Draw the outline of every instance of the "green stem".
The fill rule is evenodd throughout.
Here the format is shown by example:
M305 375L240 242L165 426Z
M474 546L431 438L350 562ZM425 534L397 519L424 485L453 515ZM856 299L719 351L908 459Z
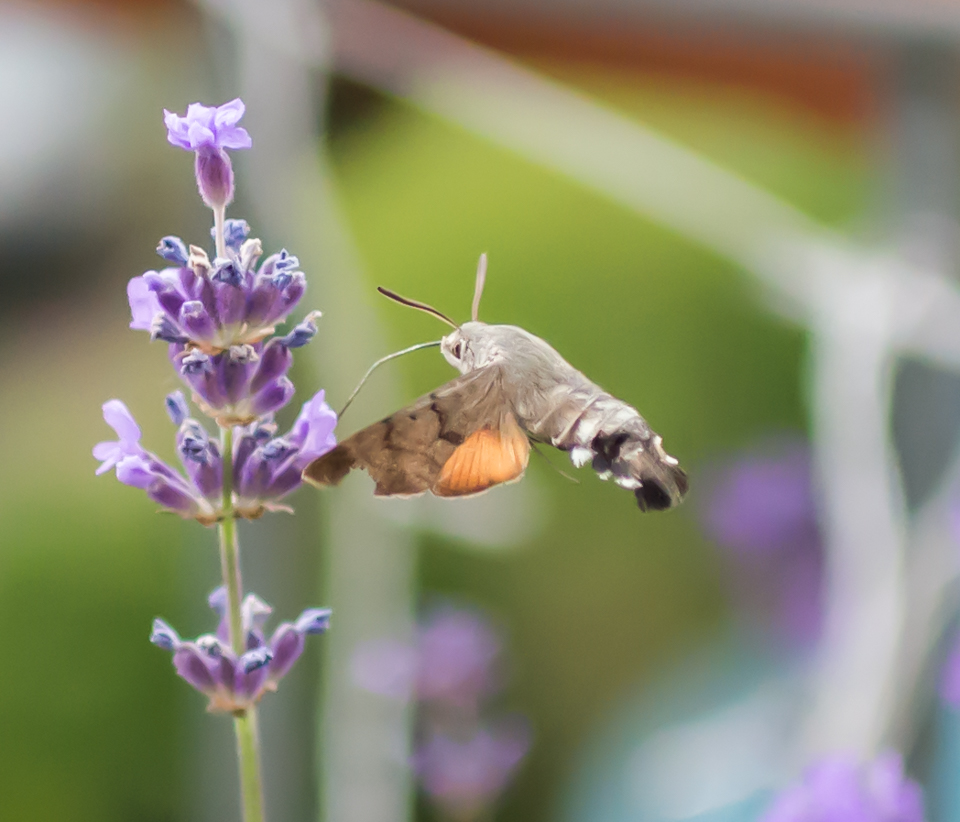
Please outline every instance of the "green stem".
M225 230L224 226L225 218L225 206L222 206L213 208L214 218L216 257L226 259L227 255L225 241Z
M245 650L241 605L242 591L236 521L233 506L233 468L232 464L233 432L231 426L221 428L221 448L223 472L222 513L219 528L222 577L227 593L229 636L230 645L237 657L241 656ZM234 717L244 822L264 822L262 785L256 712L253 706Z
M231 426L221 428L221 446L223 471L222 494L222 517L219 525L221 566L223 581L227 591L229 622L229 638L231 647L238 657L245 651L242 624L241 606L242 586L239 562L239 553L232 497L233 490L232 461L233 433Z
M240 772L243 818L245 822L264 822L264 808L259 758L259 738L256 708L251 706L243 715L235 717L235 728Z

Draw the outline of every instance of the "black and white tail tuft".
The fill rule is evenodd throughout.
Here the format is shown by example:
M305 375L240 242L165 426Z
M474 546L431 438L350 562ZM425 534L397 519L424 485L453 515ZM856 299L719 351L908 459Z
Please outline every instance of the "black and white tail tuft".
M678 466L678 461L663 450L661 438L651 432L645 437L637 432L621 430L610 434L598 434L590 442L590 447L578 446L571 450L571 460L579 467L589 461L602 480L612 479L620 486L633 491L641 510L666 510L678 504L689 489L686 473Z

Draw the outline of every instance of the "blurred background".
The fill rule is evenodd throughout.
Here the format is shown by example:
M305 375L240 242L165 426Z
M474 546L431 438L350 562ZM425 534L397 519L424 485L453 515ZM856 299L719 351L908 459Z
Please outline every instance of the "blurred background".
M287 619L309 605L332 605L334 625L262 707L269 819L357 822L423 819L583 822L758 819L776 791L822 755L843 750L865 759L893 747L925 789L929 822L960 819L960 686L951 688L960 525L960 230L960 4L933 0L553 0L423 0L50 2L0 2L0 599L8 672L0 678L0 818L14 820L227 820L239 818L230 723L212 716L147 639L152 618L161 615L191 637L211 629L204 599L219 577L214 532L158 514L144 496L94 472L91 445L109 436L99 406L119 396L142 424L146 447L167 458L175 451L162 397L178 385L161 346L130 330L124 283L158 263L152 248L168 233L208 246L209 216L196 195L189 158L166 143L161 110L244 97L254 150L235 155L239 196L229 215L246 218L267 246L297 253L311 285L302 310L324 310L318 337L298 360L296 407L321 386L336 408L377 357L444 333L435 320L376 297L378 283L466 319L478 254L490 255L481 320L518 324L547 340L596 383L639 408L692 478L686 504L666 514L640 514L629 495L553 453L533 458L525 481L470 501L374 501L365 475L327 492L297 491L294 517L277 516L241 527L246 583ZM453 376L436 351L424 351L382 368L340 424L341 438ZM430 747L451 726L460 743Z

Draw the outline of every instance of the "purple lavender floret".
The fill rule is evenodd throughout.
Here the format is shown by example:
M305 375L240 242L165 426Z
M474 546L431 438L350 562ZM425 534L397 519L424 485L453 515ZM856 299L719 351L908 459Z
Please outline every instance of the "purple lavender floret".
M245 113L245 106L239 97L218 107L210 107L197 103L190 104L184 117L164 109L164 121L168 131L168 142L186 150L198 151L206 147L213 147L223 149L245 149L251 147L252 141L246 130L236 125Z
M129 410L122 401L114 399L107 402L102 406L104 420L113 428L118 437L118 441L105 441L93 446L93 456L102 462L96 472L98 476L114 467L125 458L132 456L143 457L146 453L139 444L142 435L139 427Z
M442 733L430 735L418 748L414 758L414 767L423 789L451 818L474 819L481 810L492 805L507 786L516 769L530 748L531 735L525 722L518 718L491 728L481 728L465 739Z
M306 634L323 634L329 628L331 609L308 608L293 622L283 622L267 640L263 627L273 609L253 594L249 594L242 603L243 653L238 656L230 647L225 588L220 587L210 595L208 602L220 619L216 633L203 635L192 641L183 641L174 629L161 619L154 620L150 640L154 645L173 652L173 662L178 674L197 690L209 698L208 711L235 713L244 711L255 704L267 692L276 690L280 681L303 652Z
M204 249L191 245L185 263L132 278L127 289L132 318L129 327L150 332L152 338L194 349L211 356L237 346L257 344L275 332L277 324L283 322L297 306L306 289L306 281L296 258L284 251L271 255L257 268L262 249L259 239L246 239L237 247L227 247L228 258L210 261ZM168 261L180 260L183 243L177 237L165 237L158 250ZM230 229L234 240L247 230L234 228ZM313 323L320 314L314 311L308 319ZM244 221L227 221L236 224Z
M168 131L167 139L172 145L195 152L195 172L199 190L205 203L212 208L223 208L233 200L234 178L231 161L224 149L244 149L252 146L252 140L245 129L237 125L246 110L240 97L218 107L209 107L196 103L189 105L184 117L164 109L164 121Z
M168 262L179 267L188 266L189 252L184 242L178 237L170 235L162 238L159 243L156 250L158 255Z
M760 822L924 822L923 796L920 786L904 774L902 758L897 752L887 751L869 763L861 764L851 757L839 755L827 757L807 770L801 781L780 794L762 818Z
M226 219L224 223L224 238L226 247L235 253L239 253L241 246L248 238L251 230L249 225L246 220L240 219ZM210 233L213 240L216 236L216 228L212 227Z
M104 419L117 431L118 441L100 443L93 449L94 456L102 461L97 474L115 467L117 477L122 483L145 490L149 497L166 509L188 519L194 519L210 526L222 518L223 462L218 442L211 438L201 423L190 417L182 393L176 392L166 398L166 406L172 420L179 423L176 442L183 472L178 471L139 445L140 430L126 406L117 399L104 403ZM283 437L275 437L276 427L270 420L260 420L238 431L234 444L234 508L236 517L254 519L271 510L291 510L278 501L301 485L301 471L314 459L335 446L336 415L324 401L324 391L320 392L304 405L290 432Z
M216 519L214 504L178 472L155 455L144 450L139 444L141 432L132 415L120 400L111 400L103 405L104 420L118 433L118 441L101 442L94 447L93 456L102 461L96 473L101 474L115 467L117 478L124 484L144 490L150 498L167 509L189 519L196 519L206 524L212 524Z

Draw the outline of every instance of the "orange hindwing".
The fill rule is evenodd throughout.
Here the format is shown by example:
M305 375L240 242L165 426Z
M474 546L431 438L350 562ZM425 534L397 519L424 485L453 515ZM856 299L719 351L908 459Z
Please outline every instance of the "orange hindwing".
M521 430L512 414L508 414L499 429L481 428L472 434L458 446L443 466L440 474L431 491L438 496L463 496L479 493L495 485L516 480L522 477L528 463L530 447L526 434Z

